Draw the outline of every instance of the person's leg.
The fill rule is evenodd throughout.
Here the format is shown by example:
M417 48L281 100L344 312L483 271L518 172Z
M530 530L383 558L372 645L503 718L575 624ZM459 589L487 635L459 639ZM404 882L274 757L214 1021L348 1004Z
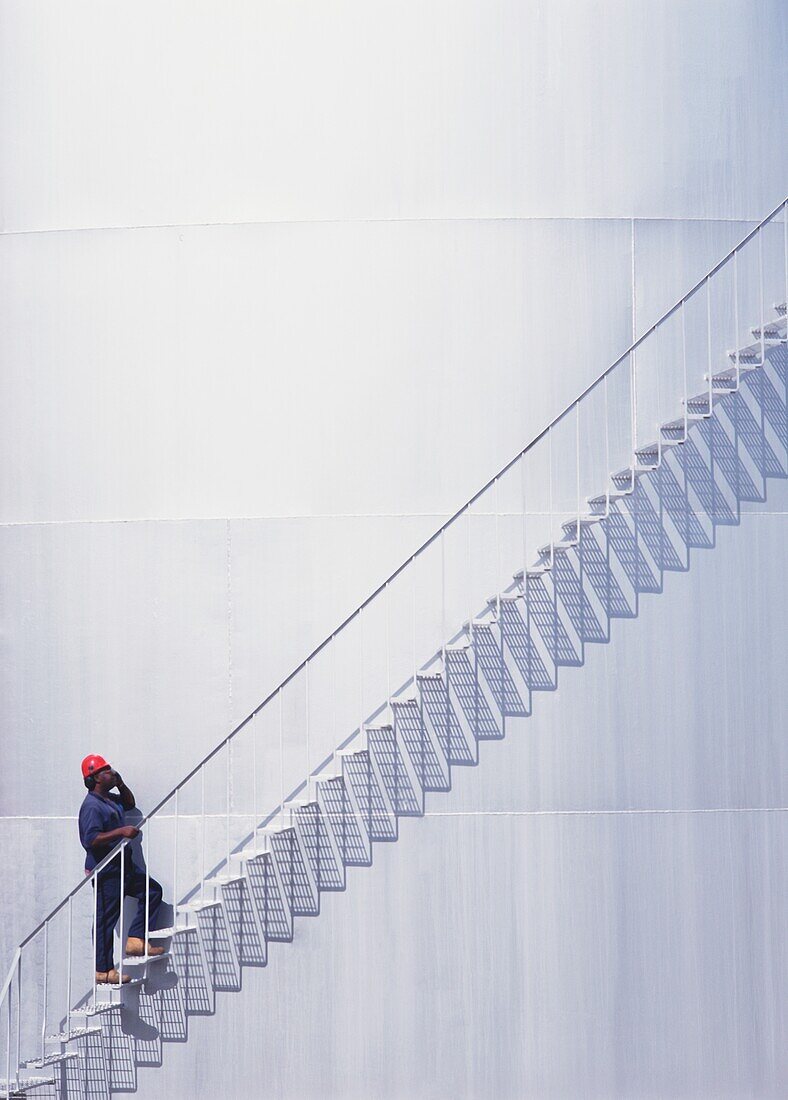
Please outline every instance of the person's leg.
M96 898L96 926L94 934L95 946L95 968L97 973L106 973L114 967L113 939L114 931L120 912L120 878L119 871L111 867L99 873L95 880Z
M148 930L154 930L159 927L159 912L162 900L162 887L155 879L151 878L147 881L145 872L132 865L126 873L125 894L137 899L138 903L136 912L127 933L129 939L144 939L146 919L146 880L149 886L148 899Z

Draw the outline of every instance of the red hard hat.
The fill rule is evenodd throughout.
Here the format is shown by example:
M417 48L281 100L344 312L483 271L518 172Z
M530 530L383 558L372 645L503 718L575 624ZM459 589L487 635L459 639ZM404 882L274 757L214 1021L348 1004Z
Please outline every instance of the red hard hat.
M92 754L85 757L82 762L81 767L83 778L87 778L104 768L109 767L108 762L100 755Z

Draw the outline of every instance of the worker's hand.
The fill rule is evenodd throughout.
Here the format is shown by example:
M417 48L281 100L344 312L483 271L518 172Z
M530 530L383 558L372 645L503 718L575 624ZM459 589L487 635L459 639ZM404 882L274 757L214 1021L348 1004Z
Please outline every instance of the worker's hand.
M119 789L123 787L124 785L122 777L120 773L116 771L112 772L115 785Z
M135 839L139 834L139 829L133 826L122 826L119 830L119 832L124 839Z

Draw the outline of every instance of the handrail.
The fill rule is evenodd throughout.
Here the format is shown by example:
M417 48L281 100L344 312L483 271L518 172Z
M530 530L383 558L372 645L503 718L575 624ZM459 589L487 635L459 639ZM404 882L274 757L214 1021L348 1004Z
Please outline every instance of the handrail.
M243 729L339 634L417 558L426 550L489 489L548 434L557 424L640 346L643 342L678 310L773 218L784 208L788 217L788 195L750 231L688 291L636 340L604 371L574 399L542 430L411 554L292 671L265 699L204 757L139 822L139 827L148 821ZM57 905L20 944L18 951L32 940L55 915L105 866L130 842L125 838ZM14 960L5 989L10 981L16 964L16 954ZM759 324L763 324L765 318L759 318Z

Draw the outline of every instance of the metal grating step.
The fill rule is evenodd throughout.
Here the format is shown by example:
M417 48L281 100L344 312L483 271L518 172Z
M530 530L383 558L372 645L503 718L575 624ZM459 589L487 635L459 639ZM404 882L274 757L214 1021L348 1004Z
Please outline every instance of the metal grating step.
M180 926L172 926L160 929L150 930L148 934L148 939L168 939L180 935L196 932L196 925L184 925Z
M760 368L763 364L761 357L761 348L759 344L740 349L738 352L734 349L728 351L728 357L734 365L738 364L739 368L749 370Z
M75 1059L80 1057L77 1051L63 1051L45 1055L43 1058L29 1060L25 1064L25 1069L43 1069L49 1066L57 1065L70 1059Z
M767 322L763 327L763 338L766 346L785 342L786 337L784 333L784 323L778 320L777 321ZM761 328L757 326L751 329L751 333L755 339L760 342L761 338Z
M138 966L146 966L167 961L170 957L170 952L167 951L160 955L152 956L128 956L123 958L123 965L124 971L128 968Z
M46 1043L65 1043L70 1042L88 1035L101 1034L101 1026L81 1026L73 1028L69 1031L48 1035L44 1038Z
M4 1099L15 1100L15 1098L23 1098L35 1090L56 1085L57 1079L51 1076L47 1077L40 1076L24 1077L11 1078L10 1082L0 1078L0 1095Z

